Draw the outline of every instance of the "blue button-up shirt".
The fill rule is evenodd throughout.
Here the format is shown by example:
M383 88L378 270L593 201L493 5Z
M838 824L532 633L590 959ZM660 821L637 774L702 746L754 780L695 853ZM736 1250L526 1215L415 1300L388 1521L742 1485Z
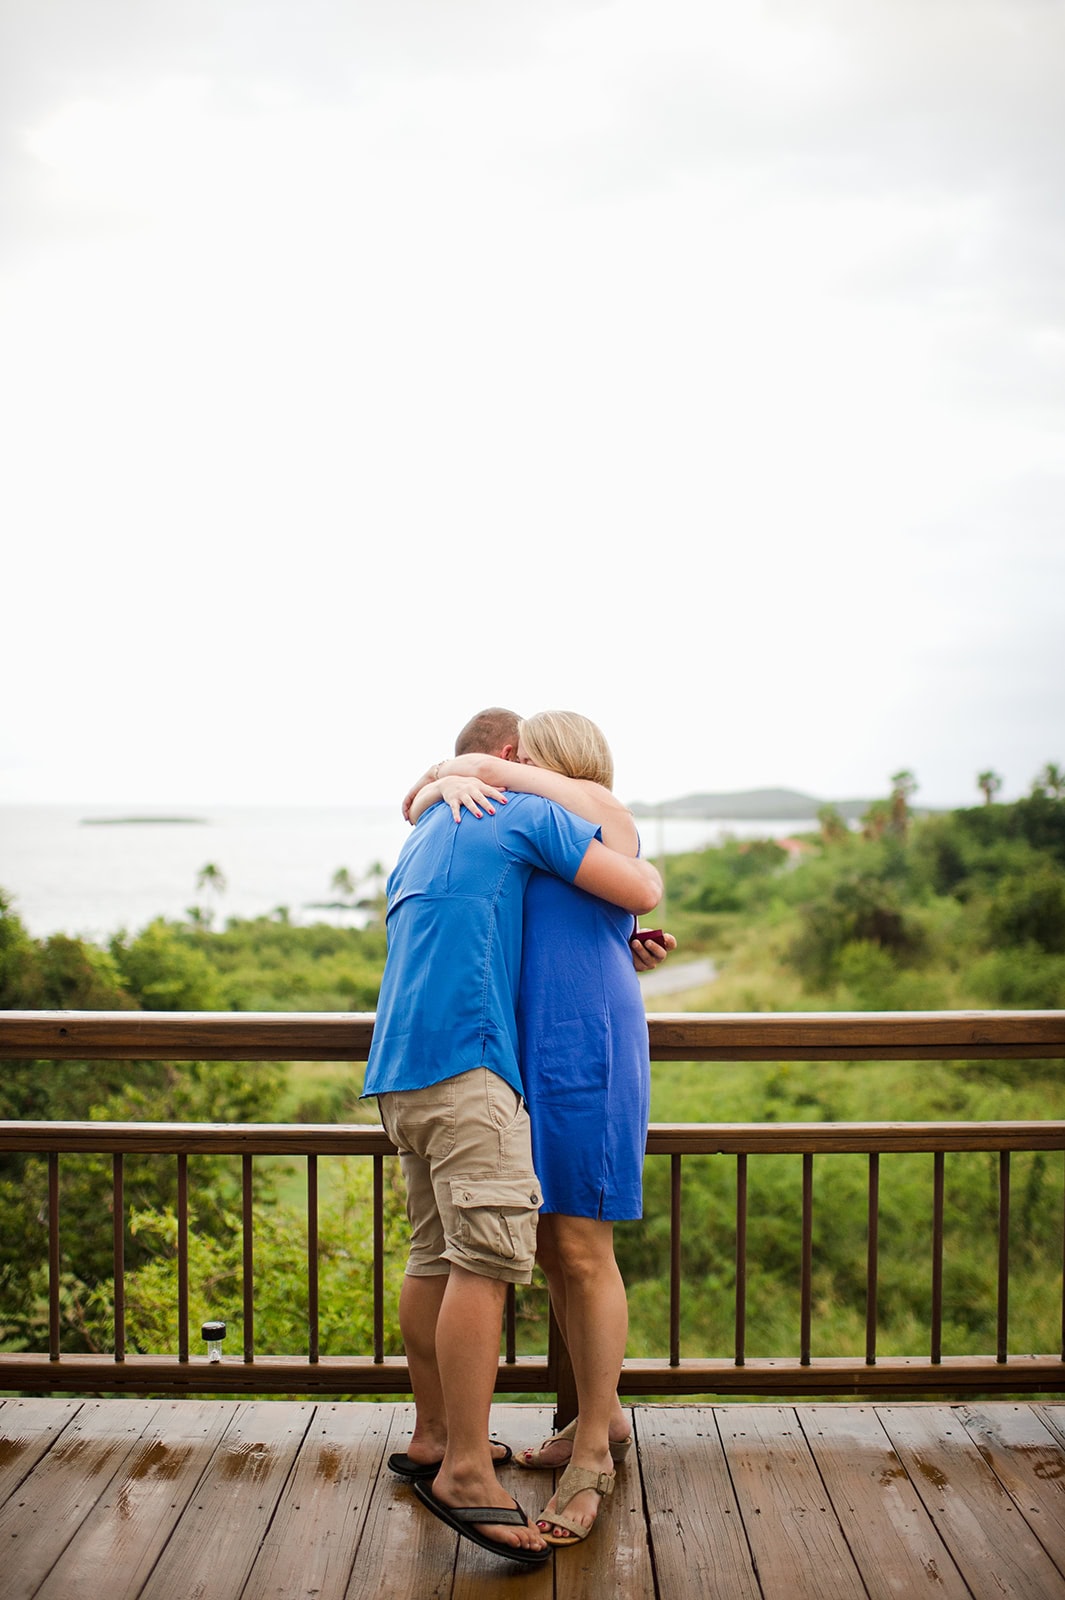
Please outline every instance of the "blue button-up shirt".
M439 803L424 813L402 851L388 882L388 952L363 1090L364 1095L422 1088L477 1067L487 1067L522 1094L515 1016L521 960L523 891L534 868L572 881L598 828L531 793L510 793L506 804L478 820L466 812L456 825L447 805Z

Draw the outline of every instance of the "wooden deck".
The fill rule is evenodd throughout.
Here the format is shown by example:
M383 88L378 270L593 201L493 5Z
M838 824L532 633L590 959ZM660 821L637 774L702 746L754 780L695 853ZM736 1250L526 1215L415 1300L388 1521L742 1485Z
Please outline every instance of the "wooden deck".
M619 1472L617 1492L587 1545L557 1554L543 1569L523 1570L457 1541L383 1465L410 1433L409 1405L345 1402L12 1398L0 1403L0 1595L3 1600L127 1600L343 1600L461 1600L520 1592L531 1600L599 1600L603 1596L743 1600L906 1600L908 1596L1065 1598L1065 1405L1040 1403L641 1405L632 1410L637 1447ZM493 1431L516 1445L537 1441L548 1432L548 1408L499 1404L493 1412ZM509 1467L500 1476L532 1514L550 1493L551 1475Z

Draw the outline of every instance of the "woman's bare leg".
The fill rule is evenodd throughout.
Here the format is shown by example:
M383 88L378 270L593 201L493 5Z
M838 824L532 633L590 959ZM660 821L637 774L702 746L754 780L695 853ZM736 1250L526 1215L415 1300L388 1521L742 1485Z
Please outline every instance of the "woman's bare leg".
M610 1441L628 1438L629 1427L616 1392L627 1338L628 1318L624 1285L613 1253L613 1223L549 1213L539 1219L538 1250L573 1366L579 1406L578 1426L568 1458L576 1465L595 1472L614 1470L609 1450ZM591 1525L599 1510L599 1496L587 1490L573 1499L566 1514ZM540 1527L551 1527L549 1512L555 1506L553 1497L540 1520ZM567 1443L551 1447L558 1452L560 1466L567 1460Z
M567 1281L559 1255L556 1241L557 1225L569 1221L590 1220L560 1217L556 1214L541 1214L537 1237L537 1260L547 1280L553 1313L572 1360L573 1348L568 1327ZM616 1386L612 1399L609 1438L610 1443L621 1443L629 1438L631 1431L630 1423L618 1400ZM566 1439L550 1446L543 1452L543 1465L555 1468L563 1468L572 1457L572 1441ZM618 1368L625 1349L623 1339L621 1355L618 1359ZM623 1312L627 1331L627 1305ZM579 1396L580 1381L575 1367ZM611 1228L611 1224L594 1224ZM612 1257L612 1232L610 1245Z

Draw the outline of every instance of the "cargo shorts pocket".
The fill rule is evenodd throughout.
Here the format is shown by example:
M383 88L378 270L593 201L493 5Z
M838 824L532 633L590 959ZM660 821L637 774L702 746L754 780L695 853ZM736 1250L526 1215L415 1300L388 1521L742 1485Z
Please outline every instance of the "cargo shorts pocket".
M451 1193L458 1220L458 1242L471 1256L480 1259L531 1265L535 1252L536 1227L542 1199L540 1187L534 1179L524 1181L478 1178L451 1180Z

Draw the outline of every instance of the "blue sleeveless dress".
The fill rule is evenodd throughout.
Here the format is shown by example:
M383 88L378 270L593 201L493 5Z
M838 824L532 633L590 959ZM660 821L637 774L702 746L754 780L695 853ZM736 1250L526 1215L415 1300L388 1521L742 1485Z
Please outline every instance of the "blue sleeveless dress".
M633 916L547 873L533 873L525 894L523 949L518 1012L521 1071L531 1120L534 1164L543 1192L542 1211L607 1220L632 1220L642 1216L642 1176L650 1098L650 1068L646 1015L628 941L634 928Z

